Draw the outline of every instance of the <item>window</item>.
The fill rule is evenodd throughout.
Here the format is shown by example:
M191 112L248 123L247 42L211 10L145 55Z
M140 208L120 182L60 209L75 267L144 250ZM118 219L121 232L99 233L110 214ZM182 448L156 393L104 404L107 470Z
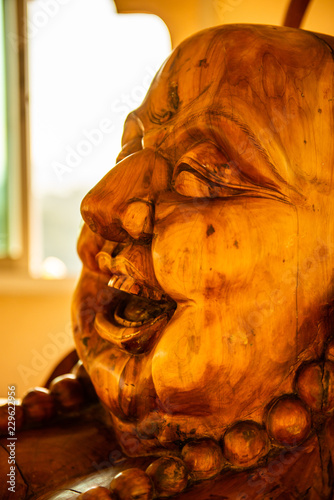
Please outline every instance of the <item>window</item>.
M0 259L8 255L8 231L7 227L8 221L8 216L7 177L8 173L7 164L7 128L6 123L7 119L6 106L5 55L5 41L4 24L3 5L1 2L0 9L0 118L1 122L0 133Z
M3 191L0 224L0 251L6 252L8 229L20 226L24 242L24 264L34 278L62 278L74 276L79 272L80 264L75 248L81 222L79 210L81 198L113 165L119 150L124 119L129 112L141 103L155 73L171 50L170 36L165 24L157 16L142 14L117 14L112 0L18 0L22 13L18 13L19 25L26 9L23 35L7 31L6 39L10 42L10 50L19 57L27 57L29 64L27 87L29 96L29 148L23 149L28 151L28 159L21 176L15 167L9 168L9 184L6 188L6 158L1 158L0 173L0 187ZM21 177L27 205L23 210L23 223L19 221L18 199L13 203L13 195L7 196L12 181L20 192ZM0 100L4 101L4 82L2 82ZM0 103L1 118L5 121L3 108ZM17 213L17 221L13 220L13 213ZM12 200L14 211L8 204ZM4 2L12 5L17 2ZM6 141L5 135L0 140Z
M1 68L0 99L0 118L1 122L0 133L0 269L9 268L13 276L13 271L22 271L22 265L24 261L22 254L22 244L25 232L25 226L22 222L22 197L21 184L22 180L21 135L23 128L22 114L20 109L21 93L24 83L19 77L19 71L22 52L19 48L20 33L17 19L18 15L17 2L10 2L6 0L0 0L0 64Z
M151 15L118 15L111 0L72 0L61 4L54 1L48 11L41 2L30 0L28 6L29 51L31 142L31 158L33 222L31 236L32 249L31 270L35 276L60 278L78 273L80 266L75 250L81 220L79 212L80 201L88 190L111 168L119 150L124 117L140 104L156 71L170 51L170 41L168 31L161 19Z

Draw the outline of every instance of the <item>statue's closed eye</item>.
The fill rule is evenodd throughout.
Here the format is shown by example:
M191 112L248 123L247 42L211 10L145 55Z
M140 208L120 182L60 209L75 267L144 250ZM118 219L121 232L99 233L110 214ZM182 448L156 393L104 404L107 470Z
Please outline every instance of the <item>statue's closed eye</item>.
M280 198L284 198L281 194L265 186L254 183L238 168L238 162L229 159L227 155L220 150L216 145L210 142L202 142L197 144L190 149L180 158L175 167L172 182L173 189L179 194L189 197L193 197L222 198L239 195L250 195Z
M174 170L172 185L174 190L181 195L192 197L208 197L213 198L230 196L241 193L247 186L243 185L240 178L240 174L234 162L231 162L223 152L216 146L212 143L206 142L202 142L193 147L179 159Z
M206 178L196 171L190 168L185 164L181 165L185 170L179 170L179 172L172 184L175 191L183 196L196 197L207 197L211 198L224 197L240 194L243 190L230 188L219 183L215 183Z

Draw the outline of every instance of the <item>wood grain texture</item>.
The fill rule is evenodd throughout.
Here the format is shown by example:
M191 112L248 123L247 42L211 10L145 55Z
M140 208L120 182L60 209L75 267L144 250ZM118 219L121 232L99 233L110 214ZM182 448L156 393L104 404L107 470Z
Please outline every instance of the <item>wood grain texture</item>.
M117 436L125 452L132 456L177 452L181 444L208 438L221 445L225 460L234 467L251 467L268 459L278 446L301 446L333 410L331 361L324 364L326 346L332 337L333 201L333 55L330 38L287 28L239 25L210 29L189 38L176 49L158 73L142 105L128 117L124 128L123 147L116 165L84 198L81 211L86 224L79 245L83 260L83 273L73 303L77 348L100 397L111 412ZM98 300L88 321L84 310L86 302L103 293L106 298L104 307ZM132 348L131 341L139 342L139 350Z
M296 370L302 362L319 360L331 331L318 326L328 320L333 257L331 203L333 150L330 132L333 126L333 58L330 48L314 34L283 28L238 25L207 30L189 39L176 49L156 77L142 106L129 115L124 129L123 148L117 164L87 195L81 206L86 224L79 245L84 265L73 308L78 350L101 398L114 414L116 427L136 424L144 418L167 419L170 428L161 426L158 438L165 445L181 432L183 439L199 438L205 429L217 441L228 426L247 417L258 422L265 407L278 396L294 392ZM131 341L139 342L140 350L134 350Z

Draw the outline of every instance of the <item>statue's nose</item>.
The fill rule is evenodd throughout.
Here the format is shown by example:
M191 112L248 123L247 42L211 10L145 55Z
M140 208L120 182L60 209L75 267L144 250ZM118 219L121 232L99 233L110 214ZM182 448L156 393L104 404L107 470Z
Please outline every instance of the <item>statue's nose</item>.
M113 241L124 241L130 238L135 239L148 240L152 237L154 221L154 205L158 192L165 188L167 183L167 166L165 160L161 157L156 155L153 150L142 150L127 157L114 167L84 198L81 205L81 212L84 220L92 231L100 234L103 238Z

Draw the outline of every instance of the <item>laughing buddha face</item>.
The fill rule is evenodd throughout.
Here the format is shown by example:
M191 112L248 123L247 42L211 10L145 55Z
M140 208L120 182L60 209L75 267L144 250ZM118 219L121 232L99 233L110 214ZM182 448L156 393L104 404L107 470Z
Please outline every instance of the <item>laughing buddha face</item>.
M117 165L87 194L82 203L84 226L77 246L84 266L73 302L73 323L77 349L102 402L108 408L121 443L130 456L175 447L175 443L204 436L219 439L227 427L238 420L250 418L260 423L269 401L293 390L294 375L301 363L321 357L328 334L325 310L332 300L333 260L333 139L333 58L327 43L312 33L266 26L232 25L205 30L182 43L171 55L156 76L142 105L127 117Z

